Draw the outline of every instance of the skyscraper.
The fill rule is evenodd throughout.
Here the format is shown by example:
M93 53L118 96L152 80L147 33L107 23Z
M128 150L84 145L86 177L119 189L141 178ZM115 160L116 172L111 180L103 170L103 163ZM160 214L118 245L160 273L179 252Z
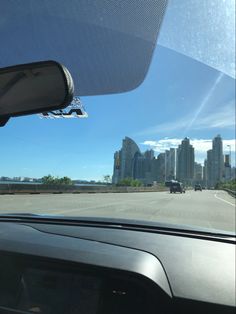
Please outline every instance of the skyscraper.
M194 164L194 178L195 182L200 183L202 182L203 178L203 168L201 164L196 162Z
M216 184L224 180L225 176L224 169L223 145L222 140L220 135L218 135L213 139L212 144L212 149L207 151L207 186L210 187L215 187Z
M133 170L133 175L134 179L137 179L146 185L151 184L153 183L152 174L152 161L154 158L154 151L152 150L148 150L143 153L144 154L136 153L134 157Z
M158 159L154 157L151 162L151 172L152 180L153 182L157 182L158 180L159 163Z
M157 182L165 182L165 153L160 153L157 157Z
M114 160L113 173L112 182L113 184L117 184L120 180L121 174L121 150L117 151L116 151L114 155Z
M224 165L227 167L231 166L230 165L230 155L229 154L225 154L224 157Z
M134 158L133 167L133 178L138 180L144 183L145 182L146 166L146 160L144 155L142 154L137 153Z
M147 185L151 185L153 182L152 175L151 170L152 172L152 161L154 158L154 152L151 148L151 150L147 150L144 154L145 160L145 179L144 184Z
M220 135L218 135L213 139L212 146L212 164L213 170L212 168L213 174L213 185L214 185L222 181L223 177L224 164L223 153L223 145L222 140Z
M226 182L231 180L231 169L230 160L230 156L231 155L227 154L225 155L224 156L224 169L223 173L224 181Z
M207 187L207 159L204 160L203 173L203 183L204 187Z
M209 188L214 186L213 177L213 153L212 149L207 151L207 167L206 171L207 177L207 187Z
M121 150L115 152L114 157L113 177L112 180L113 183L116 184L121 180L128 177L133 178L134 176L133 172L135 155L136 157L141 156L141 153L138 146L137 145L131 138L127 137L126 136L124 140L123 138L122 146Z
M165 153L165 180L170 180L175 179L176 171L176 159L175 154L176 156L175 150L174 148L170 148L170 150L166 150Z
M144 155L146 159L152 160L154 157L154 152L152 149L150 150L145 151Z
M139 148L135 142L130 138L129 137L125 137L123 140L121 152L121 180L128 177L132 178L133 176L133 166L134 158L136 154L141 154Z
M178 180L186 184L192 184L192 183L194 176L194 149L192 145L190 144L190 140L186 137L178 147L177 152L177 171L176 175L177 179Z

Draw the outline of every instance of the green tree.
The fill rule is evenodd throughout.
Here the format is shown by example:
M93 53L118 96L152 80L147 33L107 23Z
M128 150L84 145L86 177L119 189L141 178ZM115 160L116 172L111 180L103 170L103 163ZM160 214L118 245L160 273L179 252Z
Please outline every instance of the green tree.
M110 175L104 175L103 178L103 182L107 183L105 184L110 184L112 180Z
M49 174L49 175L43 177L42 180L42 184L49 185L72 185L73 183L71 179L69 177L65 176L61 178L57 177L53 177L53 176Z
M131 178L124 178L124 179L120 181L117 185L120 186L129 186L138 187L142 186L142 185L141 181L140 181L136 179L135 180Z
M222 183L218 186L215 188L225 188L231 190L236 191L236 179L232 179L231 181L224 183Z
M71 179L69 177L65 176L64 177L59 179L60 183L61 184L68 185L72 185L73 183Z
M131 181L131 186L135 187L139 187L143 185L142 184L139 180L136 179Z
M42 179L42 183L46 185L50 185L55 183L54 182L55 178L49 174L49 175L43 177Z

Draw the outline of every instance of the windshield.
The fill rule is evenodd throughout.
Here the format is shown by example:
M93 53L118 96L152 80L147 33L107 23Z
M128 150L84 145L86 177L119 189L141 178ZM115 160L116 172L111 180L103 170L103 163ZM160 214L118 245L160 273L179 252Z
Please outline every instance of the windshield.
M0 166L0 214L21 213L86 217L120 218L135 221L155 222L198 229L205 228L211 231L218 230L222 233L226 232L235 233L235 194L236 182L235 159L235 1L206 1L200 4L198 0L192 1L169 1L150 65L144 80L139 86L129 92L80 97L79 90L76 88L77 104L82 111L81 118L59 119L36 115L12 118L6 126L0 129L1 149ZM7 66L24 62L23 53L18 55L11 49L9 60L5 51L0 66ZM36 50L22 45L21 49L27 49L30 63L44 47L39 45ZM69 20L73 10L72 0L63 18ZM87 92L89 84L96 85L91 72L84 88ZM58 49L51 47L50 58L55 53L55 61L58 57ZM83 36L84 44L89 46L90 40L84 32ZM23 40L23 35L19 30L18 38ZM108 81L118 79L108 75ZM123 54L117 53L120 63ZM73 37L69 51L73 51ZM59 14L55 8L54 15ZM48 43L53 39L47 38Z

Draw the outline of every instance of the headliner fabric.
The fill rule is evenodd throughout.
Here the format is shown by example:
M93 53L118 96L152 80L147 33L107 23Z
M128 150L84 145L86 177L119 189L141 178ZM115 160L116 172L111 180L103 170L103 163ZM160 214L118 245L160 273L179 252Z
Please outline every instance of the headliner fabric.
M148 70L167 2L166 0L66 0L42 0L38 1L32 0L2 0L0 4L0 37L1 41L0 50L0 67L46 60L55 60L65 65L71 73L75 84L75 94L82 96L115 93L132 90L142 83Z

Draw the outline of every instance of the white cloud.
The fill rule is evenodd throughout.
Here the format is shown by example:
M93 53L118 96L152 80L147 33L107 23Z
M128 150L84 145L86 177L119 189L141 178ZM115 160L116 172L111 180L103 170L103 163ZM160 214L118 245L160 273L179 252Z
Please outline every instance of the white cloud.
M182 139L176 138L165 138L158 141L148 140L147 140L142 143L141 144L145 146L148 146L148 148L152 148L155 152L159 153L164 152L170 148L177 148L179 144L181 144ZM208 150L212 148L212 139L190 139L190 142L193 146L195 150L195 158L197 162L199 162L203 163L205 158L206 158L207 153L207 149ZM232 159L236 159L232 157L234 156L236 151L235 144L235 139L231 139L227 140L223 140L223 147L224 153L228 153L229 149L228 145L231 145Z
M197 130L201 129L214 128L234 128L235 126L235 106L236 105L231 102L230 104L224 107L219 111L210 114L200 118L193 126L193 129Z
M228 104L214 108L214 111L210 112L201 112L201 115L195 113L192 115L188 115L180 119L170 122L165 123L161 123L155 126L140 131L137 135L150 135L167 133L169 134L175 131L184 130L186 133L188 129L193 130L218 129L231 129L235 128L235 101L233 98Z

